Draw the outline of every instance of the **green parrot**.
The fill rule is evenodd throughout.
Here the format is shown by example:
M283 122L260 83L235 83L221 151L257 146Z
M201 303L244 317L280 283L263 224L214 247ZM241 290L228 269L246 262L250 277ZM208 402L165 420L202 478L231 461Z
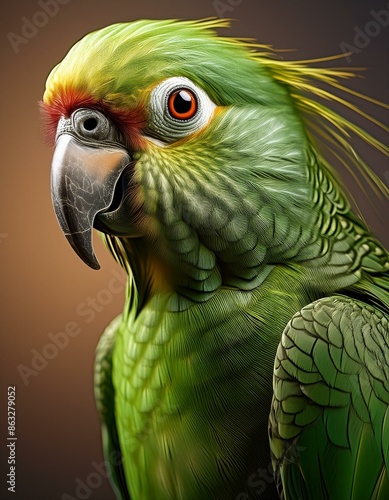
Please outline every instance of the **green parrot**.
M216 29L228 26L228 21L210 19L201 21L143 20L109 26L81 38L49 75L42 105L49 133L55 142L51 178L53 205L62 230L75 251L90 268L100 268L92 246L92 228L101 232L111 253L129 274L124 312L107 327L96 349L95 392L102 423L102 440L112 486L118 499L146 500L348 499L389 499L389 255L351 208L351 200L331 164L340 162L387 199L388 190L363 161L349 141L352 133L387 155L388 148L326 104L330 100L380 124L335 91L348 92L340 80L353 76L348 70L313 66L329 59L285 62L268 46L216 35ZM349 89L352 98L367 98Z

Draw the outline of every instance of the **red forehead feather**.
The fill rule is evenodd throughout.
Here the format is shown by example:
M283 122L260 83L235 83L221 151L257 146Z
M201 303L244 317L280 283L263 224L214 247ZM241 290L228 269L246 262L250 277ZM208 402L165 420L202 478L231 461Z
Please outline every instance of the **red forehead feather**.
M142 138L140 131L144 127L146 118L144 108L140 107L133 109L120 109L108 104L103 101L99 101L87 94L71 89L57 93L50 103L39 102L44 122L45 134L50 143L53 145L59 120L62 116L69 117L77 108L91 108L99 110L112 120L117 127L131 146L137 149L141 146Z

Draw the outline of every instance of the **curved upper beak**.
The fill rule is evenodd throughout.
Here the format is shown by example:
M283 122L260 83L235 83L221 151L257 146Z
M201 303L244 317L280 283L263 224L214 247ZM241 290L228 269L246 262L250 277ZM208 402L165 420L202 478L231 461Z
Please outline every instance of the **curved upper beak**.
M51 177L51 192L54 209L61 228L72 247L79 256L86 264L95 269L100 268L92 246L92 229L96 215L108 209L112 203L117 182L122 172L131 160L128 152L119 146L103 144L90 144L77 140L72 134L64 133L58 137L52 162Z

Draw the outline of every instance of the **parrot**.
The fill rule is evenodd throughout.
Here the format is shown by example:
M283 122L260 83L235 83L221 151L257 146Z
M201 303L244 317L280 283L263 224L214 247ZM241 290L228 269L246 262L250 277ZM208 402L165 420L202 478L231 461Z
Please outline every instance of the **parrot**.
M59 226L78 257L94 270L100 267L93 246L94 228L128 276L123 311L103 332L95 352L95 399L101 422L101 439L109 478L116 498L121 500L378 499L389 499L389 252L372 234L338 171L344 167L365 187L387 202L388 188L357 151L353 137L388 156L388 147L346 115L352 114L386 128L354 102L388 106L341 83L355 76L355 70L324 64L342 56L287 61L272 46L219 34L219 29L229 27L229 20L209 18L200 20L143 19L109 25L82 37L48 75L41 105L48 136L52 142L51 195Z

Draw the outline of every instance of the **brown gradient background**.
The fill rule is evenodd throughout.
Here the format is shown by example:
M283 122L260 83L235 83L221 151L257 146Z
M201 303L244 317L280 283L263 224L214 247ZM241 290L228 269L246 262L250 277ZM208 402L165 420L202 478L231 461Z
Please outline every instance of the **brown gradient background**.
M1 2L0 30L1 64L1 131L0 234L8 235L0 239L1 279L1 385L0 392L1 454L0 497L24 500L59 500L64 492L75 497L76 479L85 480L93 470L92 463L103 461L99 425L93 397L93 363L95 346L104 327L121 310L124 294L121 290L88 324L77 312L77 307L89 297L95 297L108 286L116 265L97 237L94 246L103 269L98 272L89 269L75 255L61 233L52 209L49 188L51 152L42 139L37 102L41 98L47 73L64 55L71 45L86 33L111 23L149 17L199 18L217 15L212 0L183 1L71 0L34 36L16 55L7 38L9 32L21 34L22 16L30 19L40 8L36 1ZM388 1L328 1L245 0L225 15L237 19L228 33L233 35L256 38L277 48L296 48L296 52L284 57L308 58L339 53L341 41L353 43L355 25L363 28L372 18L369 10L388 9ZM352 87L383 101L388 101L388 44L389 26L380 32L360 54L353 55L350 66L367 66L366 78L351 82ZM48 334L62 331L69 320L76 322L82 331L35 377L30 377L26 387L17 371L18 364L30 366L33 348L40 352L49 341ZM8 470L5 458L6 385L17 385L17 494L7 493L4 476ZM388 244L387 223L388 205L381 201L367 199L355 185L353 190L374 233ZM365 156L382 178L389 182L389 165L381 156L365 147ZM107 480L87 497L96 500L114 499ZM365 109L384 121L388 118L384 110L365 104ZM368 125L370 131L385 140L378 128Z

